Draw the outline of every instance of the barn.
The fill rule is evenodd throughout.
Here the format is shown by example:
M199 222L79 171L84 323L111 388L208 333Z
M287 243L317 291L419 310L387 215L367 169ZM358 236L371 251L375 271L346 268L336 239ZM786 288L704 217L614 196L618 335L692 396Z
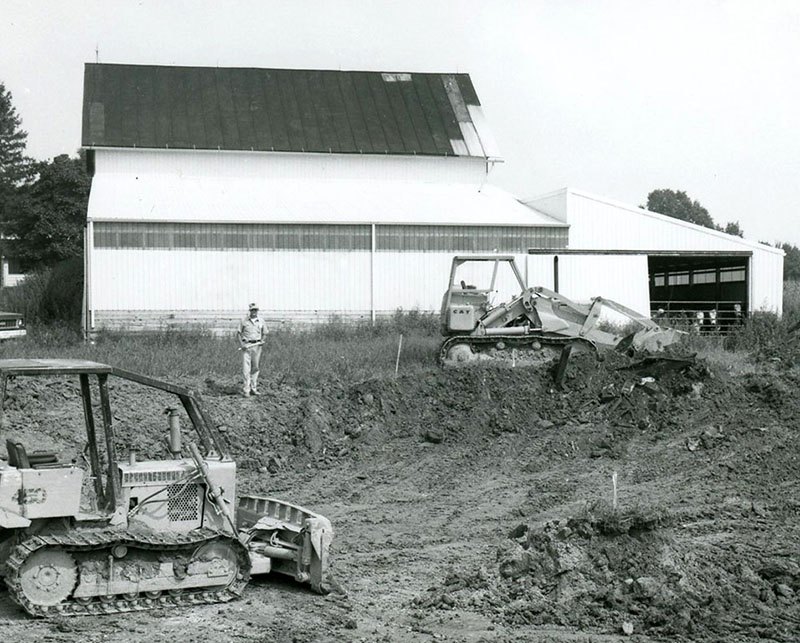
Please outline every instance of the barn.
M514 255L531 285L557 286L575 300L603 294L644 312L666 300L673 309L688 300L698 307L740 301L749 309L780 310L782 251L568 189L524 201L488 183L492 169L502 161L469 74L382 72L87 64L85 68L82 143L92 177L85 238L84 326L88 333L104 328L138 330L199 325L221 331L232 329L250 301L258 301L267 320L307 323L331 319L370 320L402 310L438 311L453 255L497 252Z
M501 161L469 75L455 74L214 68L87 64L85 70L82 141L92 175L86 232L85 327L89 332L102 328L149 329L196 323L220 330L232 327L250 301L258 301L266 319L312 322L336 317L369 320L402 309L437 309L453 253L494 252L514 253L524 262L528 248L566 248L568 225L526 205L486 181L492 168Z

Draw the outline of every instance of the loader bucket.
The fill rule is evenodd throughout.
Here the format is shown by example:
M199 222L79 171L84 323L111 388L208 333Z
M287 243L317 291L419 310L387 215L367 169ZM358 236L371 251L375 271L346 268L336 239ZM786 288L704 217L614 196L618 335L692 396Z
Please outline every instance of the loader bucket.
M635 352L658 353L663 352L665 348L678 344L686 336L685 332L676 329L655 327L645 329L633 334L631 338L631 346Z

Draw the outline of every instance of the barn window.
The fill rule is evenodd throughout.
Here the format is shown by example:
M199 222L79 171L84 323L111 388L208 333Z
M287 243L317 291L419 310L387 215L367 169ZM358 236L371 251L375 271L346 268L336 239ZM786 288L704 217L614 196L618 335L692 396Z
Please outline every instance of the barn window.
M118 248L194 250L369 250L371 246L371 230L369 225L264 224L201 224L148 222L134 223L96 222L94 228L94 243L96 248Z
M681 271L679 272L673 272L668 274L668 285L682 285L689 284L689 271Z
M305 251L370 250L372 242L370 225L340 224L211 224L144 222L134 223L96 222L94 228L95 248L125 248L191 250L256 250L261 251L280 250ZM401 225L376 225L376 250L414 252L503 252L524 253L530 248L564 248L567 242L567 229L559 227Z
M733 267L729 268L724 268L720 269L720 282L738 282L745 281L746 277L746 272L744 268L740 267Z
M424 225L377 225L376 230L376 250L383 251L441 252L507 252L524 253L530 248L566 247L567 237L566 228L554 228L511 226L446 226Z
M704 270L697 270L693 271L693 283L697 284L716 283L716 269L706 269Z

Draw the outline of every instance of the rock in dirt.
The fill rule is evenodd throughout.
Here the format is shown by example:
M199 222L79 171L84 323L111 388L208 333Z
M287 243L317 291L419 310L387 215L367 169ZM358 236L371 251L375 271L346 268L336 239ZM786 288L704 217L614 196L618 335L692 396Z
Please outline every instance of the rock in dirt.
M518 539L525 536L529 529L528 524L522 523L511 529L508 535L508 538L513 540Z
M322 450L324 438L329 432L329 414L324 409L323 405L314 399L310 399L303 405L302 412L302 421L296 441L298 446L305 446L312 456L318 456Z
M443 442L444 438L444 434L442 430L437 428L429 428L424 435L424 439L428 442L437 444Z
M280 459L274 457L270 457L266 466L266 469L269 473L274 475L278 473L283 467L282 463L281 463Z

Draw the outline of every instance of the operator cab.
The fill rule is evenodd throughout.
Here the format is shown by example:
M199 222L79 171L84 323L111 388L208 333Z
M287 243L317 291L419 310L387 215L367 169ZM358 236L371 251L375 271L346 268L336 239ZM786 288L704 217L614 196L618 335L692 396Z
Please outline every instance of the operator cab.
M459 334L472 331L480 319L494 307L494 303L499 296L501 301L510 300L526 289L525 283L517 269L514 257L505 255L478 255L474 256L455 256L452 261L449 284L442 301L441 318L443 335ZM501 269L503 264L508 264L509 270Z

